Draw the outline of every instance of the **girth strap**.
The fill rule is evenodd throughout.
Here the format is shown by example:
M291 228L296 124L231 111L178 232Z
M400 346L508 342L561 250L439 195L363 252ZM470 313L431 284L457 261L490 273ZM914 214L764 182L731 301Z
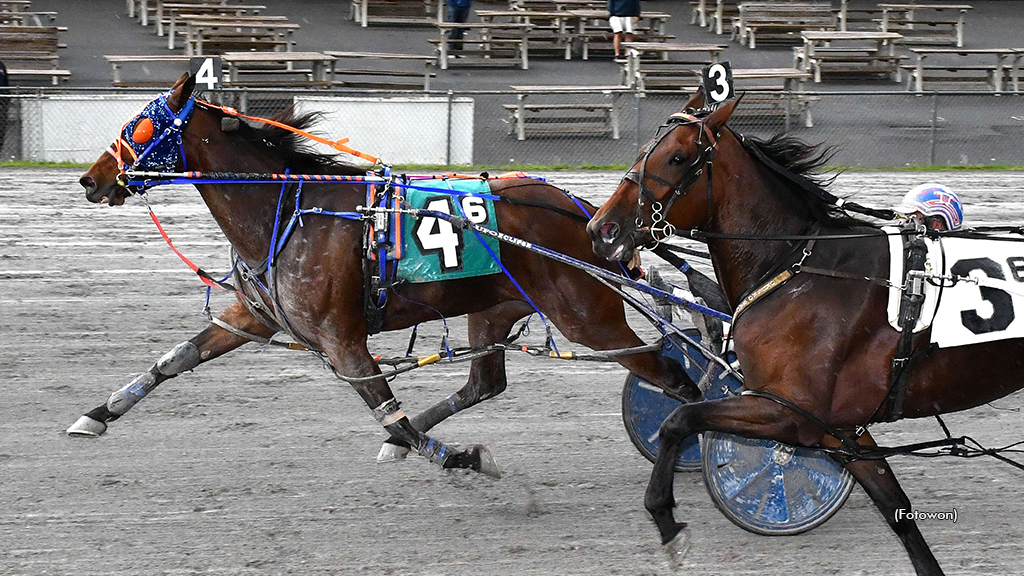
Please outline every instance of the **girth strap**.
M929 354L932 347L927 347L917 354L913 352L913 332L919 318L924 300L923 277L913 273L924 271L927 252L927 246L921 236L914 236L907 240L906 274L900 313L901 333L897 348L891 363L890 389L886 399L887 407L885 420L891 422L903 418L903 408L907 386L912 367L921 359Z

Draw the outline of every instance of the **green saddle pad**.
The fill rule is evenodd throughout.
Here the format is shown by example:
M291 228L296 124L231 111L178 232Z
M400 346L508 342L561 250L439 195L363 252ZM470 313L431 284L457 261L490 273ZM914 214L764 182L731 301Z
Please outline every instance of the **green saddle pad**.
M500 257L499 243L496 239L480 236L470 230L458 230L448 221L431 217L418 218L404 213L401 222L403 247L402 256L398 263L397 278L412 283L421 283L481 276L501 272L501 267L494 257ZM489 182L473 179L455 179L451 180L423 180L411 182L416 188L405 189L405 199L411 206L466 217L473 223L497 230L497 225L493 200L474 194L491 195Z

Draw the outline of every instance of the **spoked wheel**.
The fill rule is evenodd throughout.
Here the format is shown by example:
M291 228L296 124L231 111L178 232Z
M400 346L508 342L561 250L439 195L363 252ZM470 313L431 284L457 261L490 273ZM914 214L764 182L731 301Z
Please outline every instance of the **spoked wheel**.
M680 405L679 401L667 395L657 386L643 379L631 372L627 377L622 394L622 413L625 427L629 438L643 456L653 463L656 458L660 442L658 434L661 424ZM694 382L700 382L708 362L698 349L679 339L671 337L665 341L661 354L679 362ZM684 441L675 466L676 471L695 471L701 468L699 439L697 434ZM686 330L687 335L696 340L701 340L698 330Z
M753 440L727 434L705 432L701 444L701 457L704 481L712 500L728 519L745 530L762 535L791 535L808 531L824 523L842 507L853 487L854 478L833 459L818 450L792 447L772 441Z
M627 376L622 394L622 415L627 434L640 453L651 462L655 461L660 443L658 432L663 421L679 406L680 402L666 395L661 389L631 372ZM675 471L695 471L701 469L700 447L697 435L693 435L684 441L675 466Z

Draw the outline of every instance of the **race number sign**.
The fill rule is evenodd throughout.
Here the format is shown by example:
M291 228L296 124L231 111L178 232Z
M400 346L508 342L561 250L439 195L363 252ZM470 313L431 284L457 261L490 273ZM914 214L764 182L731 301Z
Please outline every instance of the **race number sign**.
M969 277L972 281L959 281L953 287L943 287L936 316L932 326L932 341L944 348L1007 339L1024 337L1024 243L1018 242L945 238L942 242L946 275Z
M402 227L403 243L403 255L398 265L398 277L412 283L419 283L462 278L498 273L502 270L495 258L500 258L500 246L498 240L485 236L479 236L471 230L459 230L444 218L428 217L417 218L411 215L403 215ZM497 226L493 200L472 194L490 194L490 187L486 181L468 179L444 181L416 181L417 188L406 190L406 202L413 207L467 218L472 223L496 230Z
M731 98L735 95L734 89L732 72L730 63L726 61L705 66L702 70L702 87L705 97L705 105L712 106L720 104Z
M215 90L223 87L222 78L222 62L220 57L214 56L201 56L190 58L190 75L196 78L197 87L202 90Z

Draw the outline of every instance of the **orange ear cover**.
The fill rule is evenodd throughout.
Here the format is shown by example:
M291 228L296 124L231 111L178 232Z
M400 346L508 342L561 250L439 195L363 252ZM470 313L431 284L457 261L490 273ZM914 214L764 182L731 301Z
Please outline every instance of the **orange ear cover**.
M152 138L154 131L154 127L152 122L149 118L143 117L136 125L133 131L132 138L133 141L140 144L148 142Z

